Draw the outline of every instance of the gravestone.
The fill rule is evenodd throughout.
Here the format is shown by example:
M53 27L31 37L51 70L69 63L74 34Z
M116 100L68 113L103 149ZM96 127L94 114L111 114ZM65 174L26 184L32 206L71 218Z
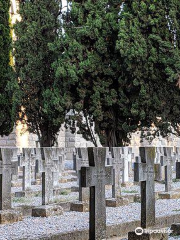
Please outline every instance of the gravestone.
M18 211L16 211L12 209L11 198L11 180L12 174L17 176L18 172L18 161L13 161L13 156L16 152L17 155L17 148L12 149L8 148L1 148L0 151L0 224L12 223L18 221L22 219L22 214Z
M123 163L122 176L122 186L132 186L133 184L133 183L129 181L129 165L133 166L132 165L132 148L128 147L125 147L121 148L121 156L124 160L123 161L124 165Z
M40 165L41 157L41 151L40 153L39 148L34 148L35 158L35 180L37 185L42 184L41 177Z
M156 150L156 155L154 167L155 172L155 176L154 180L158 182L162 182L164 179L165 178L163 166L162 168L161 163L161 158L164 154L163 148L159 147L157 147Z
M77 148L76 152L76 156L74 166L77 173L78 178L79 192L79 201L73 202L70 207L71 211L85 212L89 211L89 201L88 203L89 197L89 189L87 188L82 188L81 183L81 167L88 167L89 165L88 155L88 151L87 148Z
M39 161L40 165L40 170L42 173L42 205L44 206L37 207L32 209L32 216L37 217L46 217L56 215L60 215L64 212L63 211L61 206L53 205L53 172L56 172L56 168L55 170L53 160L56 153L57 149L55 148L40 148L35 150L37 151L39 156L41 156L41 160Z
M19 149L15 150L17 151L13 151L12 163L15 162L15 165L18 160L18 155ZM18 183L18 174L16 175L12 175L12 180L14 183ZM18 184L17 185L18 187Z
M123 173L124 163L124 153L123 148L113 147L111 150L112 154L112 158L113 174L113 179L112 194L112 198L106 200L106 206L111 207L116 207L124 205L126 205L129 203L128 199L122 197L121 192L122 177Z
M164 156L165 157L161 156L161 166L164 166L165 168L165 192L168 192L172 190L172 158L171 156L172 152L172 148L168 148L164 147Z
M58 152L59 162L59 167L60 175L63 175L63 173L65 169L65 164L64 166L65 160L65 149L63 148L58 148Z
M22 166L24 166L23 173L24 188L23 191L30 190L31 188L31 166L32 148L23 148L22 162Z
M155 226L155 202L154 181L154 168L155 152L155 148L153 147L140 147L140 154L141 162L135 162L134 167L134 181L142 183L141 184L141 228L150 228ZM144 233L140 236L139 236L134 232L129 232L128 235L128 240L143 239L148 239L150 240L155 238L152 237L156 237L155 239L161 239L161 233L156 233L154 236L154 233Z
M113 181L113 168L109 166L107 167L105 166L106 158L106 148L88 148L89 167L82 167L81 170L81 183L82 187L89 187L90 189L90 200L89 198L90 205L90 209L89 232L89 239L91 240L98 239L96 240L106 239L106 211L105 190L105 186L108 185L112 185Z
M165 192L163 193L159 193L159 198L162 199L176 199L180 197L180 193L178 192L172 191L172 168L174 164L173 157L173 148L171 147L164 147L164 156L161 156L161 166L164 166L165 168Z
M122 158L121 153L121 148L112 148L112 153L113 159L112 163L113 169L113 177L114 179L112 189L112 196L113 198L120 197L121 195L121 190L122 176L122 172L124 164L124 158Z
M31 148L30 165L31 163L31 185L36 185L37 183L37 182L36 175L37 177L36 172L36 150L35 148Z
M176 149L176 179L180 179L180 149L178 146Z
M178 146L176 149L176 179L180 179L180 149Z
M51 149L52 153L52 161L53 167L52 165L53 171L53 187L54 187L58 188L59 186L59 182L61 170L62 165L61 167L62 162L59 160L61 160L59 154L60 156L61 150L60 148L53 148Z
M155 225L155 203L154 182L154 164L155 152L155 148L147 147L146 148L140 147L140 153L141 163L135 163L134 166L134 181L139 182L141 182L141 227L145 228L150 227Z
M129 156L128 151L128 147L119 148L121 149L121 158L123 163L122 172L122 179L121 181L123 186L124 183L125 185L127 181L128 183L128 154Z
M175 151L176 155L175 154L176 158L176 161L175 159L176 163L175 162L176 165L176 169L175 167L176 171L176 179L180 179L180 147L176 147Z
M131 177L133 173L132 166L135 156L135 154L133 152L133 148L132 147L128 147L128 178L130 175Z
M107 152L106 157L106 165L108 166L112 166L112 158L113 160L112 155L111 150L110 152L108 147L106 151Z
M43 148L45 149L41 149L42 153L42 166L41 164L42 170L42 205L46 205L50 203L52 203L51 202L53 198L53 156L52 149L50 148Z
M22 168L22 174L23 172L22 181L22 191L15 192L15 196L18 197L22 197L26 196L26 194L30 193L31 189L32 190L31 186L32 180L32 167L34 163L32 148L23 148L22 151L22 156L20 164Z

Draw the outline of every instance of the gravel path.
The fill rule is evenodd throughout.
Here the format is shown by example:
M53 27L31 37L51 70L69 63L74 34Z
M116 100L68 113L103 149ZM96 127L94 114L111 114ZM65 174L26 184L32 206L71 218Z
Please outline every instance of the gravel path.
M179 240L180 238L180 236L176 236L178 237L169 237L168 240Z
M40 206L42 201L41 200L41 186L39 185L32 185L32 191L37 192L36 196L32 197L14 198L13 201L13 207L21 206L26 204L27 205ZM55 203L59 202L70 201L74 201L78 200L78 196L79 196L78 192L69 192L65 190L64 193L54 197L54 201ZM134 185L130 187L122 187L122 195L124 196L134 194L140 194L140 188L138 185ZM59 188L64 188L62 189L73 187L77 187L77 180L76 182L60 183ZM155 184L155 191L164 191L165 186L164 184L156 183ZM106 191L106 198L111 198L112 196L112 190L110 186ZM180 183L179 181L177 182L173 182L172 187L172 189L180 189ZM12 193L13 192L21 191L21 188L17 187L13 187L12 189Z
M33 239L37 239L41 236L48 236L54 234L71 231L87 229L88 225L89 213L65 212L64 215L46 218L34 218L30 217L26 218L21 222L16 223L7 225L0 225L0 240L15 240L19 238L19 237L30 240ZM140 203L134 203L127 206L116 208L107 208L107 225L111 225L140 219ZM156 203L156 216L164 216L172 214L180 213L180 199L176 200L158 200Z

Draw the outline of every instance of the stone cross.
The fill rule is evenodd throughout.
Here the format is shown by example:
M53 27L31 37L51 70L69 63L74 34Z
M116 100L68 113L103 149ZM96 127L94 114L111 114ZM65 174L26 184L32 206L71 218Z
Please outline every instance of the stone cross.
M35 158L35 180L37 180L38 173L40 173L40 161L42 160L41 157L41 153L40 148L34 148Z
M32 148L25 148L21 149L23 150L22 160L23 172L23 191L28 190L31 188L31 162L32 152Z
M52 155L53 170L52 168L53 172L53 185L54 187L58 187L59 185L59 179L62 167L62 162L60 156L62 149L60 148L53 148L51 149Z
M122 178L122 183L126 183L129 182L129 160L131 163L131 149L128 147L122 147L121 150L121 156L123 160Z
M134 163L134 181L137 182L141 182L141 227L144 228L150 227L154 225L155 225L155 203L154 182L154 166L155 152L155 148L151 147L140 147L140 151L141 163L137 162Z
M31 167L33 178L32 176L34 182L36 179L36 149L35 148L31 148L31 156L30 160L31 162Z
M172 185L172 163L173 165L172 156L172 148L170 147L166 147L162 148L164 149L164 156L161 156L160 162L161 160L161 166L164 166L165 168L165 192L167 192L171 191Z
M176 179L180 179L180 148L178 147L176 147Z
M175 152L176 157L176 161L178 161L179 163L180 159L180 147L176 147Z
M53 153L52 148L40 148L35 150L39 151L38 152L38 155L42 154L41 155L41 160L39 161L40 165L40 172L42 172L42 205L46 205L50 203L52 201L53 197L53 159Z
M112 154L109 148L110 147L106 147L106 166L112 166Z
M113 174L113 181L112 192L112 196L113 198L117 198L121 196L121 188L122 176L122 172L124 164L124 158L122 158L122 148L114 147L111 149L113 160L112 158Z
M127 170L125 171L129 174L127 175L126 173L127 179L126 181L129 181L129 175L131 175L133 171L132 170L132 164L134 159L134 155L132 147L128 147L128 172Z
M64 171L65 167L64 163L65 161L65 149L63 148L58 148L58 152L59 164L59 168L60 174L61 176Z
M11 176L12 174L17 175L18 173L18 161L12 161L13 157L14 152L15 153L17 154L17 149L15 148L1 148L0 151L0 193L0 210L6 210L11 209Z
M90 167L82 167L81 170L81 183L82 187L90 187L90 220L89 239L91 240L95 240L105 239L106 237L106 212L105 189L105 185L112 185L113 175L113 168L109 166L110 167L105 167L106 157L106 148L88 148L89 166Z
M73 170L77 171L76 170L76 161L77 155L75 154L77 154L75 150L73 153Z
M82 188L81 183L81 167L88 167L89 165L88 156L88 152L87 148L79 148L77 149L76 162L76 169L78 177L79 191L79 201L85 202L83 201L88 201L89 197L89 189L87 188Z
M163 167L164 165L163 166L164 159L163 161L164 157L164 148L162 147L157 147L156 150L155 165L154 163L155 173L155 181L163 181L165 177L165 172Z

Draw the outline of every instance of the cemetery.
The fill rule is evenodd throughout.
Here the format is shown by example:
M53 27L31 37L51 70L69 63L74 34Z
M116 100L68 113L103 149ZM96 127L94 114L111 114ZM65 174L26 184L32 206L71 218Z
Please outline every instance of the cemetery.
M0 0L0 176L0 240L175 240L180 239L180 2L172 0L113 1L101 0Z
M180 207L179 209L180 198L179 163L179 149L171 147L142 147L138 148L139 152L133 150L133 147L117 148L110 149L101 147L77 148L70 149L68 148L1 148L0 155L1 171L0 180L1 188L0 235L0 239L80 239L84 240L89 239L179 239L172 236L180 234ZM160 180L155 180L155 163L160 165L159 171L156 175ZM138 228L143 228L145 232L141 235L137 235L134 231ZM72 159L66 158L67 152L71 152ZM123 184L125 178L128 184Z

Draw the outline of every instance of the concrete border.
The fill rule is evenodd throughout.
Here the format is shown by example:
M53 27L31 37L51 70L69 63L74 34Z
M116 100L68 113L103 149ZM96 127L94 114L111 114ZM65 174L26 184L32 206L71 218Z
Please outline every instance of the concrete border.
M122 238L127 236L128 232L133 231L138 227L140 226L140 220L136 220L138 221L133 221L119 224L110 226L107 226L107 239L111 239ZM37 240L88 240L89 234L88 230L86 229L87 230L82 230L64 233L61 233L49 236L44 236L36 238L32 238L30 239ZM180 214L175 214L173 215L160 217L156 218L156 225L154 228L158 227L159 228L172 227L170 226L174 223L180 222ZM18 238L18 240L27 240L27 238Z

